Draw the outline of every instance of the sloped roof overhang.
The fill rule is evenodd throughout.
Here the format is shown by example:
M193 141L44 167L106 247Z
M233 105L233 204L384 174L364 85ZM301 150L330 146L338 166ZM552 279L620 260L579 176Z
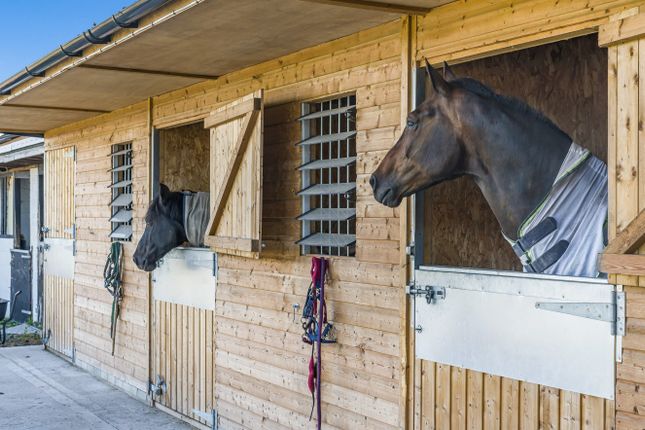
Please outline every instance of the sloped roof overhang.
M71 57L45 73L45 77L35 77L13 89L9 95L0 98L0 132L39 133L136 103L151 97L224 75L231 72L395 20L405 8L416 14L426 6L436 6L448 0L392 0L384 1L340 0L175 0L140 20L137 28L122 29L113 36L111 41L86 49L81 57ZM391 5L384 8L377 4ZM344 5L356 6L347 9Z

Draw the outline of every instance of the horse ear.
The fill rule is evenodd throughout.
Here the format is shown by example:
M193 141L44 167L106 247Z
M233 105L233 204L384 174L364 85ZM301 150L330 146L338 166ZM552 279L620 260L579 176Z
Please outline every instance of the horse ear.
M170 194L171 193L169 189L165 184L161 183L160 184L160 192L159 194L162 201L167 199Z
M444 61L443 64L443 72L444 78L448 81L452 81L457 79L457 77L453 70L450 67L446 61Z
M432 67L426 57L425 61L426 65L426 71L429 77L433 87L435 91L443 95L447 94L449 89L449 85L444 79L438 71Z

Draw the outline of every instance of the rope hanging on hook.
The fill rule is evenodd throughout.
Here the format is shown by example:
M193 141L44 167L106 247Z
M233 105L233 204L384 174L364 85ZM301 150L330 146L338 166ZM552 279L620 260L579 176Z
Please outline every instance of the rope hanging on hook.
M112 242L109 255L108 255L104 269L104 286L113 298L111 313L111 322L110 335L112 342L112 354L114 357L115 347L115 343L117 322L120 314L121 303L123 299L122 276L123 246L121 242Z

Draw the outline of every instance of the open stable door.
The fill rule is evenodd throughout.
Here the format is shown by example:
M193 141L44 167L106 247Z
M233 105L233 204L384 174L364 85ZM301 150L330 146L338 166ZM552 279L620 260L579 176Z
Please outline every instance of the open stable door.
M75 146L45 151L45 198L43 238L44 309L44 333L47 340L47 348L73 358L74 298L74 267L75 213L74 194L75 172Z
M259 258L261 245L262 191L263 112L263 91L259 90L219 108L203 121L206 128L210 129L210 170L211 218L206 232L205 243L218 253L231 254Z

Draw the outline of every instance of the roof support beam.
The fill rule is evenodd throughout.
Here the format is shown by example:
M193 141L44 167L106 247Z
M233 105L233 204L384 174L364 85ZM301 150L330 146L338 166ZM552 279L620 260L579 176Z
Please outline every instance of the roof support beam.
M157 75L175 77L208 80L216 79L220 76L212 75L206 75L183 73L160 71L156 70L142 69L98 65L86 64L81 64L77 66L80 68L108 71L153 75Z
M87 113L95 113L99 114L108 113L111 111L93 109L79 108L66 107L52 106L34 105L12 104L2 104L0 107L18 108L31 109L35 109L52 110L72 112Z
M365 9L376 10L385 12L405 14L408 15L425 15L430 12L431 8L382 2L367 0L304 0L312 2L332 5Z
M5 134L9 134L17 136L34 137L43 137L45 132L41 131L27 130L5 129L0 128L0 133Z

